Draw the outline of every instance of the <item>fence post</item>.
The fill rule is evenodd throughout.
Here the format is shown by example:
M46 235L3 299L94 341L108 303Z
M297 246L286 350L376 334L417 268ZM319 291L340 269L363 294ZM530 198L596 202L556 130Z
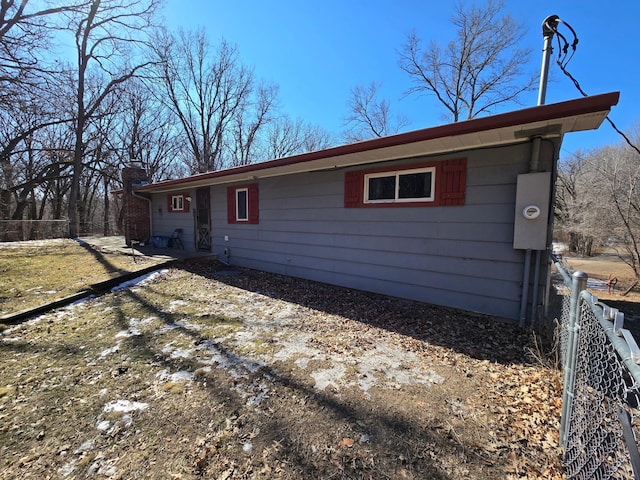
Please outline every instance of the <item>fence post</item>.
M564 449L567 447L569 425L574 398L574 391L577 357L580 309L580 293L586 289L588 277L586 273L577 270L572 276L569 316L567 327L568 334L563 369L564 374L562 408L562 413L560 427L560 447Z

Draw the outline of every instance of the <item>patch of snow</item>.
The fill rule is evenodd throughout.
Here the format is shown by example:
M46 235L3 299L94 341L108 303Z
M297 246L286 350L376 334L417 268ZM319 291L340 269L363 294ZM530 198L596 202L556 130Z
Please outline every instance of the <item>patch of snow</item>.
M100 421L96 426L96 429L99 431L106 431L108 430L110 426L110 422L107 420L102 420L104 421Z
M319 390L325 390L330 385L331 385L337 388L339 386L339 382L344 376L346 372L346 367L341 364L335 364L332 368L319 370L313 372L309 375L315 380L315 388Z
M319 349L308 346L307 342L313 338L313 334L301 333L300 334L289 336L285 339L278 342L280 349L274 356L275 360L285 361L295 356L299 355L295 362L299 368L306 369L309 361L318 359L323 360L326 358Z
M377 376L383 375L388 383L408 385L418 383L427 385L437 383L441 383L445 380L432 370L423 367L421 361L414 352L409 352L403 349L385 344L378 344L375 349L363 353L358 360L358 370L360 374L359 385L362 390L366 391L377 383Z
M170 374L168 369L164 369L156 374L156 378L160 381L165 381L163 382L170 381L174 382L183 381L192 381L195 373L183 370Z
M157 333L161 334L173 330L178 329L183 327L178 323L173 322L175 323L168 324L157 330Z
M230 374L236 378L241 378L244 374L243 370L250 372L254 372L264 366L264 363L255 361L239 356L229 350L222 350L212 341L207 340L198 344L197 349L205 351L211 358L205 359L200 359L199 362L204 365L210 365L217 364L219 368L228 369Z
M125 428L129 428L132 426L133 422L133 418L129 415L123 415L119 421Z
M60 475L64 477L67 477L71 475L75 469L75 465L77 461L76 459L72 459L57 470Z
M100 353L100 357L103 358L109 355L116 353L120 350L121 344L120 340L112 347L104 350Z
M138 410L144 410L149 407L149 403L137 402L132 402L128 400L116 400L118 401L109 402L103 409L104 413L115 412L122 412L127 413Z
M1 335L0 333L0 340L3 342L9 343L13 343L22 341L22 337L5 337L3 336L7 333L12 333L17 327L16 327L9 329L5 330Z
M163 269L158 271L152 272L122 283L112 288L111 291L115 292L129 288L133 286L139 285L141 286L146 284L158 277L168 272L168 269Z
M188 303L182 300L174 300L169 303L168 310L171 312L175 311L176 307L184 306Z
M118 332L115 336L117 338L127 338L135 336L138 336L142 335L141 331L139 329L135 328L129 328L129 329Z
M129 326L133 328L138 328L149 324L158 319L156 318L158 317L151 316L153 317L142 318L144 319L130 318L129 321Z
M171 351L170 356L171 359L176 359L181 358L188 359L192 357L193 356L193 352L192 350L184 349L175 349Z
M94 441L92 440L88 440L84 442L74 451L75 456L76 455L80 455L88 452L94 448Z
M243 445L243 452L247 453L251 453L253 449L253 447L252 443L248 442L244 444Z

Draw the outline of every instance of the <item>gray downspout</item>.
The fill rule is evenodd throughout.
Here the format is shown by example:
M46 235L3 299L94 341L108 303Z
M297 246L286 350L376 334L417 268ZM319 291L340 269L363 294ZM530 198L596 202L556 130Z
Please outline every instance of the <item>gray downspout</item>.
M526 323L526 311L529 298L529 292L532 250L527 248L524 262L521 299L519 319L519 326L524 327ZM537 172L539 165L541 141L541 137L535 137L532 141L532 147L529 168L529 173L533 173ZM538 294L538 288L537 284L540 270L540 252L536 251L534 271L534 280L532 296L532 312L534 312L536 307L536 301ZM531 320L531 325L533 325L534 319L532 315Z
M544 19L542 26L542 30L544 42L543 53L539 87L538 105L544 105L546 98L546 94L549 66L549 62L552 51L552 40L560 18L556 15L552 15ZM519 321L519 326L524 327L526 320L526 307L529 299L528 295L529 291L531 254L532 252L529 248L526 252L523 279ZM540 251L537 249L535 258L534 275L534 282L532 295L531 320L531 327L534 324L537 299L538 295L538 284L540 269ZM539 166L541 137L535 137L532 144L532 148L529 173L534 173L538 171Z

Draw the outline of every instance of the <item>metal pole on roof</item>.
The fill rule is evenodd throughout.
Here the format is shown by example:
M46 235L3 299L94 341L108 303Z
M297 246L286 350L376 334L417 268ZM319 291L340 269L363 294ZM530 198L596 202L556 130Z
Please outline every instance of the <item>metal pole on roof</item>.
M552 45L552 40L558 24L560 20L557 15L551 15L544 20L542 24L542 31L544 40L543 55L539 86L538 105L544 105L546 98L546 91L548 79L549 65L549 61L553 50ZM519 323L520 327L524 327L526 322L526 309L529 298L530 273L532 257L532 249L527 249L525 254L523 278L521 302L520 306ZM531 300L531 326L533 327L535 320L535 314L537 306L539 270L540 268L540 251L536 251L534 270L534 275L533 296ZM538 170L538 165L540 153L540 137L533 138L533 147L532 156L530 164L530 172L534 172Z
M558 15L551 15L544 20L542 24L542 29L544 41L542 65L540 77L538 105L544 105L546 98L546 92L548 77L550 56L553 50L552 45L552 40L560 19Z

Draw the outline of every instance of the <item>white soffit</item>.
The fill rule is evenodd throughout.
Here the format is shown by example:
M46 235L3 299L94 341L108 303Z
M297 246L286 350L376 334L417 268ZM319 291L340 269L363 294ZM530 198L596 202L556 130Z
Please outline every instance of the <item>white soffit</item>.
M605 110L516 125L507 126L414 141L383 147L330 156L331 148L327 150L329 156L310 160L269 167L267 161L262 169L260 163L253 165L257 168L234 173L232 168L222 175L211 177L204 173L201 179L197 176L185 179L181 182L169 181L167 185L161 183L149 185L143 191L159 193L182 190L204 186L254 181L261 178L360 165L404 158L444 154L489 147L496 147L526 141L533 136L554 137L562 137L563 133L597 129L610 111Z

